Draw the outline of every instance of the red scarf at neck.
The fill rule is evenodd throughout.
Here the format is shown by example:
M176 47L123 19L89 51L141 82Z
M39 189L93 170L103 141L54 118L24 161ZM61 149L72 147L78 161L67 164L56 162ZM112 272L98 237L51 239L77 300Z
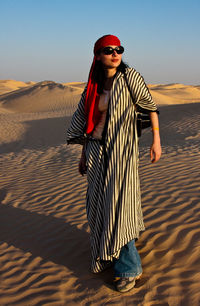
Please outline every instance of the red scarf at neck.
M98 109L99 100L100 96L97 92L97 88L98 84L96 83L92 77L93 72L96 61L96 55L98 50L107 46L111 45L115 46L119 46L121 45L120 41L116 36L110 35L106 35L97 40L94 46L94 57L92 65L90 71L88 80L86 96L85 101L85 105L86 127L86 132L87 134L91 134L101 117L101 113Z

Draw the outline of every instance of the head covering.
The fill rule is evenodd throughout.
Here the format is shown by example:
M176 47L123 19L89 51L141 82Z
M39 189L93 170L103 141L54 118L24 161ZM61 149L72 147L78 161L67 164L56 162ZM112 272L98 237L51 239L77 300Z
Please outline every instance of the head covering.
M88 79L87 89L85 103L86 126L86 132L87 134L91 134L94 128L99 121L101 117L101 114L98 109L99 98L99 94L97 92L97 88L98 84L93 80L92 76L94 68L96 61L96 57L98 50L105 47L109 45L119 46L121 45L120 41L116 36L112 35L105 35L97 40L94 46L94 56Z
M121 45L120 41L117 36L111 35L104 35L103 37L99 38L96 42L94 46L94 55L96 55L97 51L100 49L105 47L109 45L119 46Z

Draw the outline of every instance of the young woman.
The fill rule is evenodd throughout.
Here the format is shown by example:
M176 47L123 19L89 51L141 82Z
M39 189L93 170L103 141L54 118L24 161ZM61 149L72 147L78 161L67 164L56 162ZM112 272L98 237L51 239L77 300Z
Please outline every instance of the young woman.
M145 230L141 206L140 188L138 172L138 138L136 124L136 110L131 97L130 90L136 102L136 106L150 114L152 129L153 141L150 150L151 161L155 162L159 160L161 153L157 108L143 79L140 74L123 63L122 56L124 49L116 36L106 35L96 41L94 48L94 57L87 85L83 93L77 109L72 118L70 126L67 132L67 143L77 143L86 135L78 170L82 175L87 173L88 185L86 200L86 209L91 235L91 249L92 261L91 268L92 272L97 273L103 270L112 263L114 268L114 283L117 290L121 292L126 292L134 287L136 279L140 278L142 271L141 261L135 245L135 239L139 237L139 232Z

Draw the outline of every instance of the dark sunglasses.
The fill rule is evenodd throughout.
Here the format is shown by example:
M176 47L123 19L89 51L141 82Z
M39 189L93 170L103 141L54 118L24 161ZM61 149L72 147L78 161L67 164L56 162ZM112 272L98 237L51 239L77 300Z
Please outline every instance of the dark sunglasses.
M115 50L117 54L122 54L124 51L124 47L120 46L118 46L114 48L110 47L106 47L101 50L102 53L106 55L110 55L114 53Z

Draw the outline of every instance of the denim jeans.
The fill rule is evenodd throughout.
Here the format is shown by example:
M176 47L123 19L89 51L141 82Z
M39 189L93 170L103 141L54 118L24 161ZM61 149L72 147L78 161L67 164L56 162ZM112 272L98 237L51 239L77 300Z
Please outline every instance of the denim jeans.
M135 240L133 240L129 242L129 243L122 247L120 254L119 259L114 259L114 277L135 277L140 274L142 273L141 259L135 245Z

